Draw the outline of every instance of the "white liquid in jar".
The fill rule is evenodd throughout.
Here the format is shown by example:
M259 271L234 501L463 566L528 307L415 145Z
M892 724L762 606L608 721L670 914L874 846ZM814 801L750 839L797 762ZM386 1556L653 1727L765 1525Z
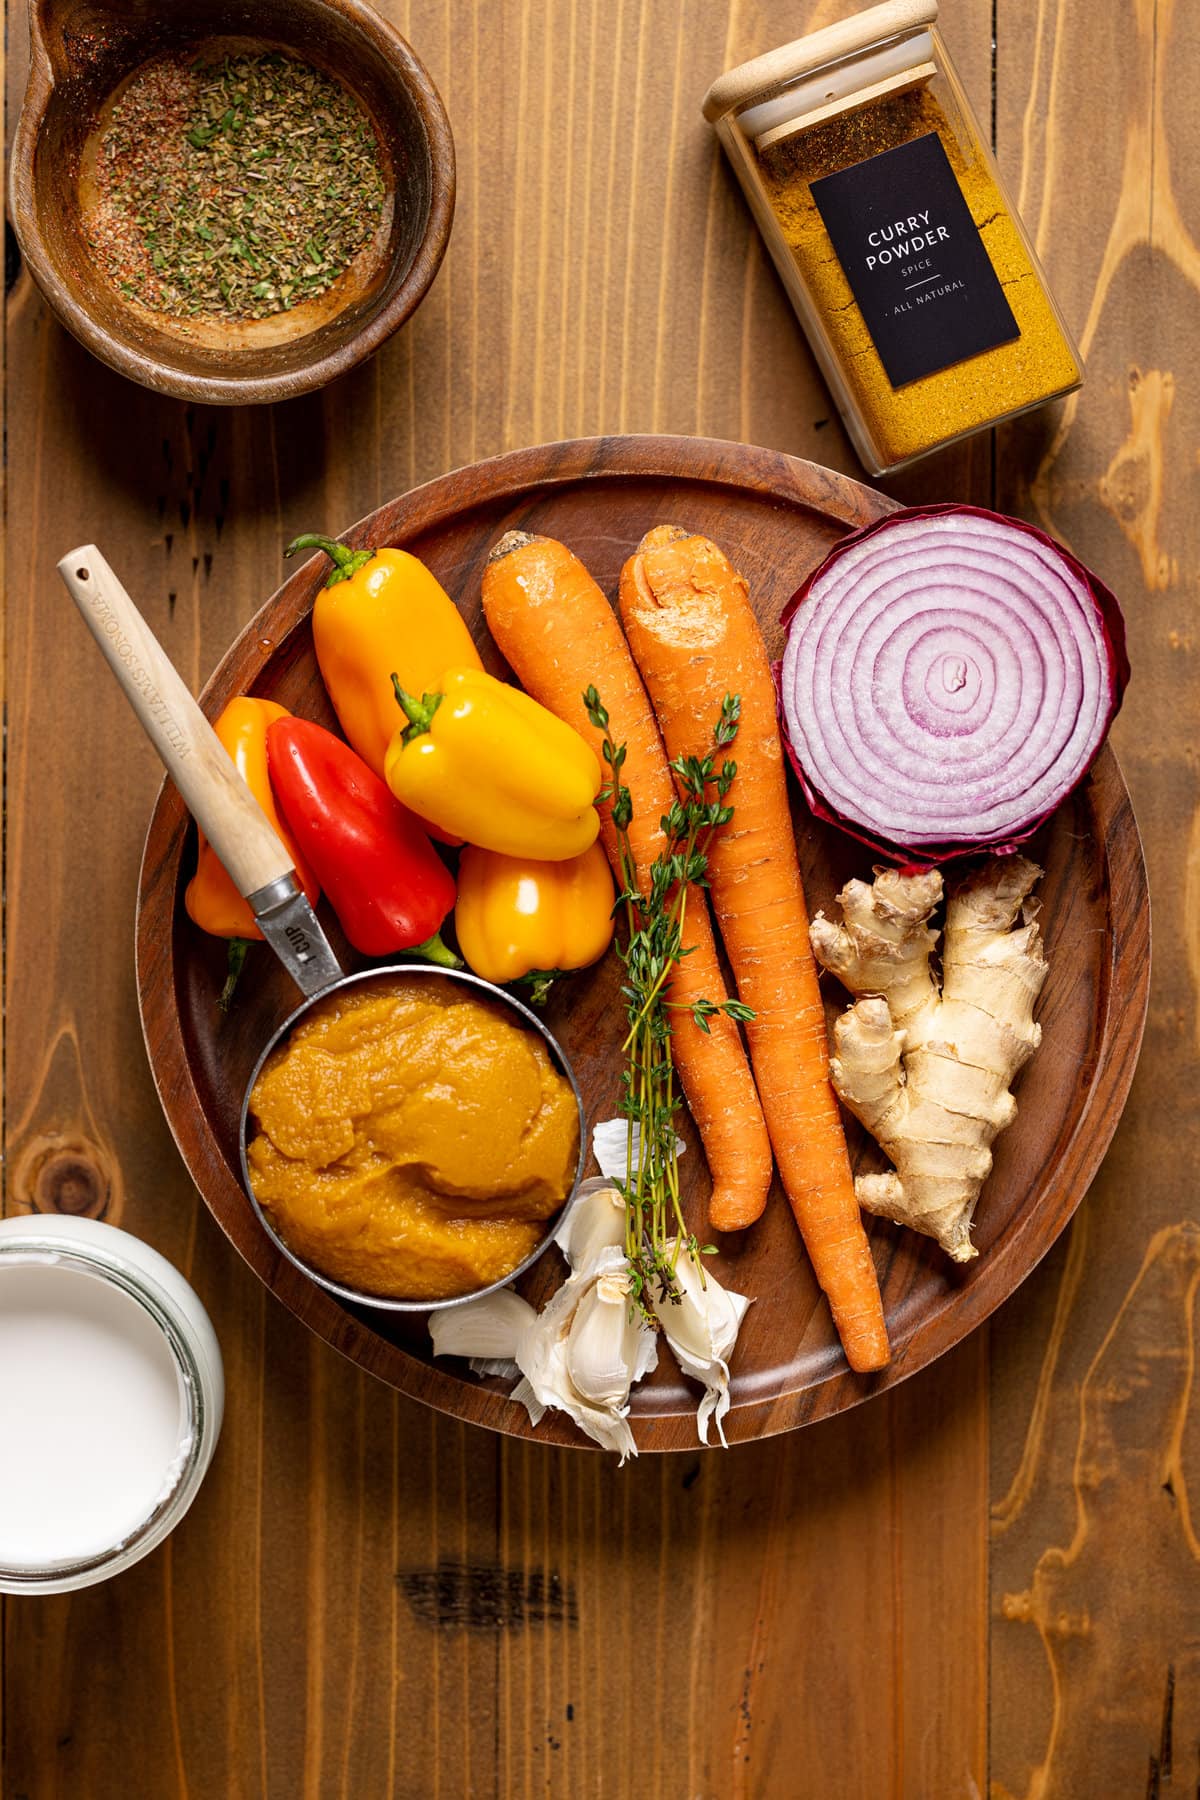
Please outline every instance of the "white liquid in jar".
M92 1558L125 1543L177 1484L189 1447L184 1396L174 1356L158 1324L136 1300L104 1279L62 1262L0 1267L0 1567L23 1569Z

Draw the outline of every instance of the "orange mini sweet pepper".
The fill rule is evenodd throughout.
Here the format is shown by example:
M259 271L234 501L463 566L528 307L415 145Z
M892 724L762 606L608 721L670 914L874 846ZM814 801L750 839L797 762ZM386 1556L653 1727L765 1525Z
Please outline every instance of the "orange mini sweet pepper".
M315 879L299 856L293 839L276 809L269 781L266 741L267 728L276 720L290 716L285 708L268 700L240 695L229 702L213 726L215 733L287 849L309 900L315 902L320 891ZM201 831L196 872L185 892L185 908L195 924L206 933L231 940L261 939L262 935L247 902L240 894Z
M288 557L305 548L325 551L334 565L315 602L312 615L314 645L324 684L347 740L375 774L384 779L386 755L398 722L391 674L398 671L403 687L416 694L438 690L448 668L483 669L471 635L462 615L428 568L406 551L390 548L354 550L327 537L308 533L295 539L286 550Z

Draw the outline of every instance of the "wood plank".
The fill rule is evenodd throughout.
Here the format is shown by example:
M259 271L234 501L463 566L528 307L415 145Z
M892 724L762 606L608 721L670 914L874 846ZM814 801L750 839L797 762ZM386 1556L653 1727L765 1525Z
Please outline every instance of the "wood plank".
M498 1442L400 1401L310 1340L257 1286L197 1206L162 1126L141 1053L129 953L137 854L158 772L53 577L54 558L71 542L97 536L195 684L280 575L279 547L296 529L340 525L440 469L535 439L622 428L694 431L767 442L847 468L852 460L779 286L697 106L717 68L851 7L795 4L771 14L713 0L559 0L547 7L392 0L385 8L429 61L459 141L461 202L448 259L421 313L370 365L326 392L271 411L217 412L158 400L112 377L60 332L23 276L11 298L9 685L9 1209L90 1195L185 1268L212 1312L225 1350L230 1398L223 1445L191 1518L169 1544L117 1583L75 1598L6 1606L4 1794L102 1799L130 1791L175 1795L740 1795L979 1794L985 1773L987 1345L982 1335L893 1397L808 1433L722 1455L650 1459L620 1473L597 1457ZM990 89L990 4L959 0L946 27L974 92ZM929 466L904 492L988 497L984 445Z
M1125 604L1135 676L1114 736L1144 835L1154 903L1155 976L1142 1062L1120 1132L1070 1237L993 1324L992 1792L995 1797L1194 1792L1197 1767L1196 1639L1200 1553L1188 1509L1188 1478L1197 1476L1193 1304L1200 1261L1193 1173L1200 1153L1197 1111L1200 846L1194 763L1200 711L1191 598L1200 561L1193 469L1200 415L1190 371L1200 317L1200 254L1187 218L1187 183L1200 161L1200 129L1184 74L1200 49L1196 11L1170 3L1098 10L1080 1L999 0L999 149L1089 364L1086 385L1059 420L1031 420L1001 439L1002 504L1045 522L1099 570Z

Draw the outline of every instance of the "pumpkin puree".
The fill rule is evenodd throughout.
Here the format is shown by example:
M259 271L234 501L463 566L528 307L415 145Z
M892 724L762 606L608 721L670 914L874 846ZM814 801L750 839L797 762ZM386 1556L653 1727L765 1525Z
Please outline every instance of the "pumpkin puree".
M516 1023L502 1007L437 977L400 978L381 986L350 988L315 1006L269 1059L253 1088L248 1158L254 1194L287 1244L321 1272L362 1291L397 1298L436 1300L473 1291L507 1275L532 1251L571 1189L579 1147L578 1112L573 1092L539 1036Z

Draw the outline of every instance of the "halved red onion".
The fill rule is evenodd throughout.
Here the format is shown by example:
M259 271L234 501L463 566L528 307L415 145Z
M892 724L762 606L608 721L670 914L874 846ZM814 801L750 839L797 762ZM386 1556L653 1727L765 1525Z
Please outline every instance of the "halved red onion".
M1067 551L1033 526L970 505L940 505L903 510L842 540L799 590L782 616L790 632L778 680L787 748L812 810L894 859L939 860L981 848L1009 850L1028 837L1085 777L1118 710L1129 672L1122 615L1113 594Z

